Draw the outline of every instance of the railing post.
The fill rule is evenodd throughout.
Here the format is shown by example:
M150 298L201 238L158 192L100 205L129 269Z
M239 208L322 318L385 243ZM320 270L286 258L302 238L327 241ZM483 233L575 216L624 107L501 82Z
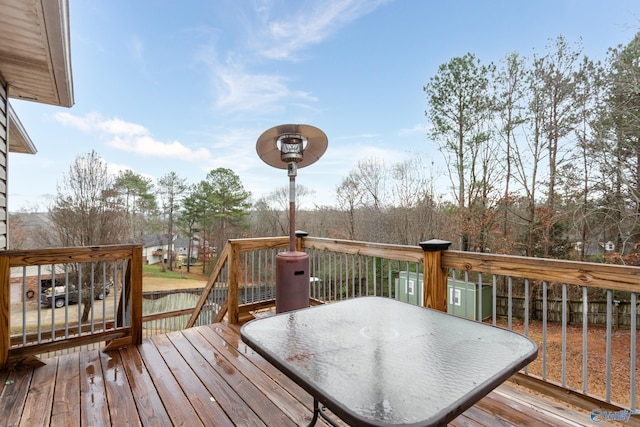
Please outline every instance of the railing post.
M435 309L440 311L447 312L447 276L446 271L441 264L441 255L442 251L447 250L452 242L436 239L431 240L418 243L424 252L423 299L424 307Z
M228 294L228 320L230 324L235 324L239 323L239 310L238 291L239 269L240 264L239 259L239 248L237 244L230 243L231 245L231 249L229 262L228 287L229 285Z
M10 278L9 256L0 256L0 370L7 368L10 343Z
M143 314L142 305L142 246L137 246L132 249L131 266L131 321L132 344L136 345L142 343L142 318Z
M303 239L303 238L308 236L308 232L300 230L296 230L295 233L296 239L296 243L295 247L296 251L300 252L304 252Z

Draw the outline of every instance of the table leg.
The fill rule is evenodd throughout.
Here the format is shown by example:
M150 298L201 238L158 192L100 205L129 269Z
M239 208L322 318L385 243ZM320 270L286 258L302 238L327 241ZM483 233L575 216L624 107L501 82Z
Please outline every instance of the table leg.
M319 405L317 399L314 398L314 406L313 417L308 427L313 427L316 423L318 419L318 414L319 416L320 410Z
M319 415L321 417L325 420L333 427L341 427L337 423L324 413L324 407L321 408L318 400L314 398L314 408L313 417L308 427L313 427L316 423Z

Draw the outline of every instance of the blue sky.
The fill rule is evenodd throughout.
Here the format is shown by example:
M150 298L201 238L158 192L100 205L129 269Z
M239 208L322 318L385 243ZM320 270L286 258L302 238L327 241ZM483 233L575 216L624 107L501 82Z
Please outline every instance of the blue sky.
M594 59L604 59L608 48L627 44L640 29L640 3L636 0L508 0L336 0L332 1L264 0L70 0L71 39L75 105L69 109L14 100L10 101L39 152L35 155L11 154L9 168L9 210L32 209L43 211L76 156L96 150L114 171L128 169L155 180L172 170L195 185L211 170L222 166L234 170L255 199L289 183L285 171L267 166L257 156L254 144L263 131L283 123L303 123L318 127L328 135L329 147L318 163L299 170L297 182L316 192L312 202L332 206L336 187L361 158L378 158L392 164L417 155L435 163L435 175L443 174L441 155L426 135L426 98L422 88L441 64L470 51L485 63L496 62L514 50L524 55L543 51L548 41L562 34L571 44L581 40L584 54Z

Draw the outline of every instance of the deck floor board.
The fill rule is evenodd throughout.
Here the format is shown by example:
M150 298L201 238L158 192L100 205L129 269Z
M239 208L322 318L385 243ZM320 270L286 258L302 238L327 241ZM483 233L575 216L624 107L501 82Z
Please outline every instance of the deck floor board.
M29 391L23 410L20 416L20 426L31 427L45 425L49 422L54 396L54 391L57 373L58 363L51 363L34 370Z
M144 361L147 369L154 380L154 385L160 397L164 404L173 425L177 425L192 426L196 427L204 425L176 379L153 343L149 340L145 340L137 349Z
M126 425L131 426L142 425L133 395L131 389L129 380L126 375L124 363L130 363L126 360L123 360L119 352L110 352L108 353L100 353L102 380L105 384L106 398L108 403L109 413L112 425L116 426ZM65 424L63 425L79 425L78 424Z
M97 350L93 351L80 352L80 382L81 424L88 426L111 425L108 403L106 397L106 392L105 385L103 380L100 353ZM36 373L42 369L36 369Z
M313 397L240 340L239 326L217 323L145 339L142 344L108 352L88 351L47 359L45 366L0 372L0 411L8 425L31 427L54 425L106 426L111 425L138 425L155 427L167 425L198 426L305 426L311 421ZM571 410L551 404L532 394L524 398L521 390L506 384L491 393L449 424L453 427L512 426L516 425L551 426L582 425L571 420ZM324 420L318 420L318 426L329 426ZM586 420L589 414L576 414Z
M166 426L173 425L150 375L140 354L134 347L128 347L120 351L122 359L129 361L123 364L124 368L130 383L132 393L140 419L143 425Z
M199 335L194 329L180 334L171 334L170 339L193 370L198 373L200 379L219 405L225 410L227 415L234 424L243 424L249 426L261 426L270 425L262 421L260 415L262 407L259 403L251 405L255 402L266 401L258 395L259 391L249 383L239 378L240 374L229 368L226 360L218 354L213 352L213 364L193 346L204 349L208 347L204 339L198 340ZM265 410L278 409L269 407ZM246 404L240 404L236 402L243 402Z
M173 375L182 388L196 412L204 424L208 426L233 426L234 424L214 397L212 397L207 389L198 376L185 361L166 335L152 337L152 342L155 344L170 370Z
M28 398L28 393L33 373L31 369L22 369L13 372L9 372L4 382L5 386L0 397L0 412L7 421L8 425L18 425L25 403Z
M81 406L79 376L80 366L79 352L64 355L59 358L58 372L55 385L53 406L51 416L51 424L68 426L80 424L80 410Z

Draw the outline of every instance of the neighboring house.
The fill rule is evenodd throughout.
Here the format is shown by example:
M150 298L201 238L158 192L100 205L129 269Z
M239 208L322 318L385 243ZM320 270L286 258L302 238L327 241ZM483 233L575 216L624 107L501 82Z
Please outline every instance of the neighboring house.
M52 265L44 265L42 266L31 266L15 268L11 269L10 276L10 303L18 303L24 300L29 301L39 301L39 292L38 287L39 279L52 279ZM56 266L55 276L60 277L64 277L64 271L61 266Z
M146 264L155 264L168 260L168 236L165 234L155 234L142 237L142 255Z
M11 98L43 103L57 106L70 107L74 104L70 44L69 11L68 0L0 0L0 251L9 247L7 203L7 197L9 185L7 172L10 166L9 153L35 154L37 150L9 102Z
M155 234L151 235L143 236L142 240L143 252L143 258L146 264L155 264L161 262L168 262L168 236L165 234ZM188 252L189 238L175 238L172 247L174 255L174 262L178 262L182 263L188 256ZM196 261L198 254L197 245L197 241L193 240L191 250L192 262Z
M173 250L176 255L176 259L181 263L186 263L186 260L189 254L189 238L178 238L174 240L173 246L174 246ZM198 258L198 245L199 243L197 239L191 239L191 262L192 264L196 262Z

